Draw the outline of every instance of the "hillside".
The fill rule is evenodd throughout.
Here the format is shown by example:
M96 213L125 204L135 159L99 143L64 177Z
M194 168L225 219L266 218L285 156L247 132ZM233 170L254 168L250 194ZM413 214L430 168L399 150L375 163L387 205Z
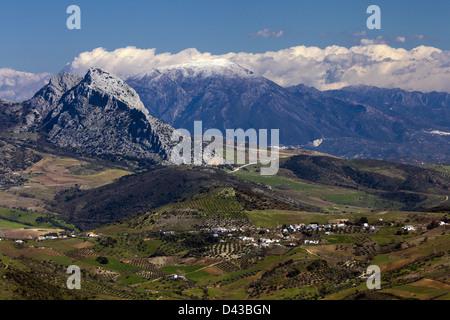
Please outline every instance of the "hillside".
M197 167L175 167L169 166L134 175L126 176L108 185L92 190L84 191L76 188L64 191L57 195L54 199L52 209L60 213L67 220L83 229L90 229L104 225L134 214L146 212L161 206L188 198L204 191L220 187L231 187L245 190L271 198L274 203L281 201L288 207L308 209L314 208L308 205L304 205L281 195L274 193L266 187L236 178L218 169Z
M219 59L207 61L199 61L151 70L125 79L127 84L136 90L150 114L177 128L188 129L192 134L194 121L202 121L205 129L216 128L224 132L227 129L280 129L280 144L319 151L346 158L369 158L416 164L429 163L445 163L450 157L448 145L448 122L444 122L448 115L448 98L443 94L428 94L403 92L399 95L388 89L365 90L355 91L359 94L346 94L351 90L335 92L324 92L301 85L285 88L238 65L226 60ZM365 92L370 98L365 99ZM424 116L429 111L430 116Z
M402 210L415 210L424 209L428 196L439 195L449 195L450 179L448 174L432 170L404 164L374 160L349 160L320 156L304 156L300 155L291 157L282 163L280 167L290 170L299 178L311 182L365 191L390 201L399 202L403 204Z

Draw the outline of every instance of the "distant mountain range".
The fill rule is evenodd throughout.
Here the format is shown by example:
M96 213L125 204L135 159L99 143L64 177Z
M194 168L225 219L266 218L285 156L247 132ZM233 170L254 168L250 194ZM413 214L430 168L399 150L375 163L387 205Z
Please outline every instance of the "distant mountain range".
M0 102L0 130L12 130L16 132L32 131L42 133L48 141L60 147L79 153L107 157L119 157L144 158L159 161L168 159L171 145L170 138L174 128L184 128L193 132L194 121L203 121L203 129L216 128L225 133L225 129L280 129L280 144L314 150L348 158L371 158L413 163L441 163L450 161L450 115L449 110L450 98L448 93L424 93L362 86L324 92L302 85L284 88L269 80L226 60L218 59L209 61L199 61L152 70L123 80L101 69L91 68L83 78L66 73L58 74L31 99L22 103Z
M450 157L449 136L445 134L450 131L449 110L450 96L445 93L412 93L396 89L383 89L372 87L351 87L340 90L323 92L303 85L284 88L269 80L226 60L216 60L195 62L158 69L128 78L126 82L136 90L145 106L152 115L177 128L192 130L193 122L202 119L204 128L216 128L223 130L230 128L280 129L280 144L316 150L348 158L366 158L385 159L415 163L448 161Z
M433 92L427 93L417 92L409 92L399 89L385 89L368 86L350 86L339 90L334 90L323 92L326 94L333 97L351 101L357 101L364 104L370 105L387 114L390 116L406 118L420 125L424 128L447 129L450 125L450 94L443 92Z

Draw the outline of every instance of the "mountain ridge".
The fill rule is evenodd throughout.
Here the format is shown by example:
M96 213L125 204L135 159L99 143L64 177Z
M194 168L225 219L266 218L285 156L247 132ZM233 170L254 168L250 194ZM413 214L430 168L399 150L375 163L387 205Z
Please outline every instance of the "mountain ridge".
M170 148L167 144L173 128L150 116L134 90L126 85L121 79L107 72L97 68L91 68L81 82L64 94L56 107L45 120L42 127L48 135L49 140L60 147L74 149L78 152L94 155L119 157L126 156L140 158L150 158L158 162L158 158L167 159Z
M177 65L127 78L126 82L138 92L144 104L151 114L178 128L184 128L192 132L193 121L202 121L205 129L214 128L221 130L242 128L267 129L280 129L280 144L315 150L349 158L362 157L418 163L427 162L434 158L439 161L447 161L450 156L441 146L449 143L445 138L427 133L433 128L446 133L444 126L423 125L423 120L401 112L390 113L376 104L359 99L347 99L346 97L302 85L284 88L269 80L254 74L239 75L247 69L230 62L227 66L229 72L236 72L231 76L225 73L202 73L202 66L195 72L184 72L197 64ZM421 149L426 150L429 154L420 154Z
M75 94L85 97L76 103L89 105L90 98L96 104L102 104L103 111L120 110L122 104L143 114L150 127L134 127L132 143L139 143L141 131L147 131L158 138L151 143L160 144L162 148L163 158L167 158L168 149L173 144L170 133L176 128L185 128L192 133L194 121L202 121L204 130L214 128L224 131L228 129L280 129L280 144L313 150L347 158L370 158L412 163L444 163L450 159L450 148L445 148L448 143L450 116L448 109L449 94L443 93L408 92L398 89L386 89L367 86L350 86L340 90L322 91L303 85L285 88L230 61L223 59L199 61L149 70L124 80L98 68L91 68L83 78L63 72L55 76L29 100L21 104L12 104L2 100L2 109L12 121L4 121L16 132L36 131L39 126L55 142L61 129L53 126L65 103L74 102L74 88L83 82L86 86ZM71 142L69 138L58 146L87 151L80 148L86 141L78 136L79 143ZM73 118L66 105L65 112L67 123L73 124L77 117ZM145 152L133 150L131 156L146 157ZM100 147L88 151L101 155ZM124 152L115 144L116 154ZM70 109L77 112L83 109L79 107ZM76 130L68 136L75 136ZM100 129L94 136L100 136Z

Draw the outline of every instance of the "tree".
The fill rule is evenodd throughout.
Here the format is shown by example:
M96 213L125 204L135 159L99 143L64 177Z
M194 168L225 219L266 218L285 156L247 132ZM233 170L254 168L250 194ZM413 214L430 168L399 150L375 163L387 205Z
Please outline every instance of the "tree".
M438 222L433 220L427 227L428 230L430 230L438 227L439 226Z
M108 264L109 262L107 258L105 257L100 256L96 258L96 261L100 263L101 264Z
M362 217L355 223L358 225L363 225L364 223L368 223L368 219L366 217Z

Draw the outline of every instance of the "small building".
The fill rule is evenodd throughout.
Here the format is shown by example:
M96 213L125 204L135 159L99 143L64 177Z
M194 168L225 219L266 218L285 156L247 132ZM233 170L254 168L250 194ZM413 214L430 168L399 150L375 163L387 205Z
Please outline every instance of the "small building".
M305 240L304 243L306 245L318 245L320 241L318 240Z

